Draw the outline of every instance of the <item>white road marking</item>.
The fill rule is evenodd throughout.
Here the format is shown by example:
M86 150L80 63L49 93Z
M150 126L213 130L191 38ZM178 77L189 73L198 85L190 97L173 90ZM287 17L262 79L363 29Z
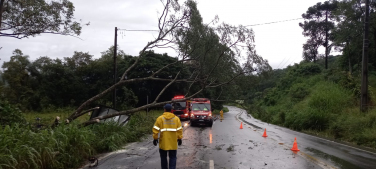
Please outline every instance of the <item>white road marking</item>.
M209 169L214 169L214 162L215 161L211 160L210 161Z

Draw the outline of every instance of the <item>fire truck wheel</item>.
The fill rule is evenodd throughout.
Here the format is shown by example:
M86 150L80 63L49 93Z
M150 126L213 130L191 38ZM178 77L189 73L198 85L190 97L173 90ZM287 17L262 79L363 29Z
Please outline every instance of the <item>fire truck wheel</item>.
M195 126L195 123L191 122L190 126L191 124L191 126Z

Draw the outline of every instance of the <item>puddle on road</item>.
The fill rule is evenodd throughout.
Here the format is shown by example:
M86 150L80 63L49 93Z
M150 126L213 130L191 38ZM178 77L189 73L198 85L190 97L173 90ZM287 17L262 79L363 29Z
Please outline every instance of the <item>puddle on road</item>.
M337 166L342 169L350 169L359 168L359 167L349 162L335 156L327 154L319 150L312 148L305 148L305 150L306 150L313 153L317 156L322 158L327 159L331 161Z

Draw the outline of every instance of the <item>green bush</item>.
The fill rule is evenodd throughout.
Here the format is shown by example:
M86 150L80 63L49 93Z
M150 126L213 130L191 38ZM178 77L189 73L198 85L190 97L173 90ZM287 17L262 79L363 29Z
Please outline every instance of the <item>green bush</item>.
M358 108L354 109L346 112L339 115L331 125L329 131L336 139L344 140L356 143L356 144L361 145L370 146L368 147L376 148L376 137L375 133L376 129L376 111L374 110L367 113L360 112Z
M297 64L293 66L289 66L287 69L287 72L285 76L281 78L279 82L277 84L277 88L281 91L288 90L293 84L297 83L301 83L305 81L306 81L307 77L319 74L321 71L320 66L316 64L312 63L306 63L302 64Z
M304 64L296 65L296 69L294 69L294 74L300 76L304 76L313 75L321 73L321 70L319 65L314 63L306 63Z
M252 106L251 104L247 110L248 113L252 114L253 117L254 115L254 117L266 122L271 122L273 117L272 117L271 113L270 113L267 111L262 107L258 105L254 104Z
M296 64L285 69L286 73L277 81L275 86L257 91L259 97L254 97L253 101L248 101L245 103L252 103L247 110L255 117L263 121L310 133L319 134L319 135L374 148L376 148L376 111L374 98L376 98L373 87L376 83L376 73L370 73L369 80L370 78L369 88L370 110L367 112L359 112L360 81L359 72L348 73L334 67L329 69L321 70L320 66L313 63L302 63Z
M160 111L155 111L148 114L141 112L134 114L128 124L124 128L113 123L92 125L83 128L79 128L77 123L73 123L68 125L61 125L52 130L51 129L35 132L29 128L22 127L17 124L5 127L0 129L0 144L0 168L32 169L69 168L76 168L81 165L90 156L100 153L115 150L121 148L125 143L137 141L145 134L151 134L151 130L156 118L163 113Z
M309 99L308 106L315 111L324 113L325 114L334 113L336 114L341 113L344 108L351 106L352 97L351 96L350 92L338 85L330 82L320 82L314 87L314 91Z
M223 109L214 109L214 111L212 113L216 115L219 115L220 114L220 110L223 110L224 113L229 112L229 109L226 107L221 108ZM233 103L229 103L225 105L237 106L237 104Z
M12 125L13 123L24 124L27 122L22 114L21 110L13 106L6 101L1 101L0 99L0 124L4 126L7 125Z
M290 89L289 94L292 99L296 101L300 101L304 99L309 93L308 86L304 85L306 84L300 83L296 83L298 84L294 84Z

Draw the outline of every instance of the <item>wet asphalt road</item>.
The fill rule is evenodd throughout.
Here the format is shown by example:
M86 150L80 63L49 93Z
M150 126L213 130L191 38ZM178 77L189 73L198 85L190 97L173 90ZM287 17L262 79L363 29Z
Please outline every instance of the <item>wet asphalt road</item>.
M274 125L265 123L259 120L253 118L245 113L244 113L239 116L240 120L241 119L263 129L266 128L268 131L268 138L275 140L286 145L292 146L295 137L297 138L298 146L301 151L297 154L303 157L310 160L324 168L354 169L376 169L376 153L371 150L362 150L355 147L320 138L291 130L289 129Z
M183 137L183 145L179 147L177 157L177 168L227 169L249 169L276 168L281 169L285 168L289 169L318 168L376 168L376 154L371 152L366 152L315 137L300 133L284 128L259 121L247 115L244 110L234 107L229 106L230 112L224 114L224 118L223 122L216 120L212 127L198 126L193 127L183 121L184 128ZM100 158L99 165L95 168L104 169L149 169L160 168L160 161L158 147L152 144L152 137L150 136L142 142L134 143L128 145L123 149L106 155ZM294 137L297 137L298 147L301 151L296 154L289 149L293 146ZM268 136L267 138L261 137L266 127ZM244 120L243 129L239 129L240 125L240 120Z

